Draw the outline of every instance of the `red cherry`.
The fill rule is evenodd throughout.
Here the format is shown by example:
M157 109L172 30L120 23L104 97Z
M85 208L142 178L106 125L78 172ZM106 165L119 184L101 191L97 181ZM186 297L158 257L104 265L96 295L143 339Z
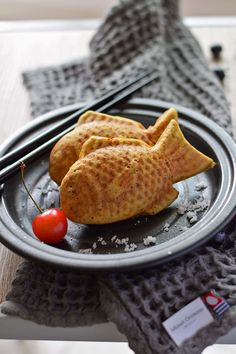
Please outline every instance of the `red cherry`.
M64 212L56 208L52 208L45 211L41 209L32 196L27 187L24 180L24 171L26 167L25 163L21 160L20 166L21 176L22 182L27 193L33 202L40 213L40 214L35 217L32 223L32 228L34 233L38 239L46 243L53 244L57 243L63 239L67 232L68 225L66 216L65 216Z
M56 208L52 208L43 212L35 217L32 223L32 228L34 233L38 239L46 243L53 244L57 243L63 239L67 232L68 222L67 224L67 219L63 211Z

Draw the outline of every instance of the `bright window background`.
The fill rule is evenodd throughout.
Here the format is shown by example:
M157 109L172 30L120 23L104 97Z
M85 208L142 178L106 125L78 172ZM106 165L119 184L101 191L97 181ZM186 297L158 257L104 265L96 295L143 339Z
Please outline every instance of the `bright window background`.
M59 19L100 18L106 14L110 7L119 0L0 0L0 20L13 20L36 19ZM236 0L180 0L182 14L186 16L236 16Z

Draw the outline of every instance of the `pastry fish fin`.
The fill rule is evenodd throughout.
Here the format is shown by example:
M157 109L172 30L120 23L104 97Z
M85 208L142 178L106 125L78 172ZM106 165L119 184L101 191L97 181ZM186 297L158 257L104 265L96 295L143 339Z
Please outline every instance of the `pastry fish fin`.
M153 143L154 144L155 144L170 122L173 118L177 123L178 119L178 114L175 108L171 108L167 110L157 119L157 120L154 126L150 126L147 130L147 132L148 136Z
M91 136L82 146L80 153L79 158L80 159L84 157L94 151L98 149L110 146L119 146L123 145L142 146L147 148L151 148L149 145L142 141L137 139L127 138L117 137L119 138L111 138L95 136Z
M171 187L167 193L163 193L160 199L159 199L154 203L145 211L146 213L147 214L152 215L156 214L165 209L178 197L179 192L173 187Z
M153 148L155 150L165 158L169 161L170 165L171 171L173 178L172 182L174 183L180 181L204 171L215 166L215 162L210 158L199 151L190 144L185 138L183 134L180 129L179 123L172 119L158 141Z
M143 125L140 123L131 119L126 118L117 116L112 116L107 114L94 111L88 111L79 117L78 123L77 121L77 126L87 123L94 122L102 122L113 123L117 123L121 125L131 126L143 129L145 129Z

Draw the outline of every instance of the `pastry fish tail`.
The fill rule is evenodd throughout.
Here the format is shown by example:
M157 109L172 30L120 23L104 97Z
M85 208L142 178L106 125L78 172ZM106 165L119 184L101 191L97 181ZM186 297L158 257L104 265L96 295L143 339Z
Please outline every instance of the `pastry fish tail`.
M173 179L173 183L180 181L195 175L215 166L215 162L209 157L205 155L192 146L186 139L180 129L178 122L175 120L171 120L167 127L156 144L153 148L166 159L169 161Z
M162 134L172 119L173 120L178 121L178 116L177 111L173 108L171 108L167 110L159 117L154 125L149 127L147 130L147 134L150 140L155 144Z

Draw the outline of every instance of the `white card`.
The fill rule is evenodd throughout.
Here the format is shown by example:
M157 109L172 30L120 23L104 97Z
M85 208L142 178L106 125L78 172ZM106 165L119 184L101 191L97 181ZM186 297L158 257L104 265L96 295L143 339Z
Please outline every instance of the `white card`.
M210 323L214 321L214 319L209 311L200 297L199 297L184 307L162 323L168 333L175 343L179 346L183 343L183 341L193 336L196 332Z

